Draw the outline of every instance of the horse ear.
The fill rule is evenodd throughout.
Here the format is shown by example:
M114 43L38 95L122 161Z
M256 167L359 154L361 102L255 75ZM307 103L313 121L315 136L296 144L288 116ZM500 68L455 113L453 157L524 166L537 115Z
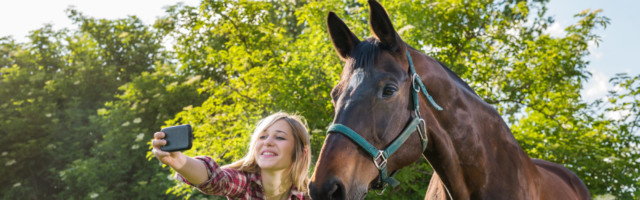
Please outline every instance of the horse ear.
M402 46L403 42L394 28L388 15L385 9L380 3L375 0L369 0L368 2L370 6L370 24L376 38L381 41L381 43L391 51L394 52L398 52L403 49Z
M356 35L352 33L345 23L333 12L329 12L327 19L327 24L331 39L334 47L342 59L347 59L350 55L351 51L357 46L360 41Z

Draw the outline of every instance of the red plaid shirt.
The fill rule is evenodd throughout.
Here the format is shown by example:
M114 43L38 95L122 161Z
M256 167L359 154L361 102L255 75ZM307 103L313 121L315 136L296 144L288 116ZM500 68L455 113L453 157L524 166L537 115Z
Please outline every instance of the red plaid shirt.
M181 181L195 187L202 192L206 194L225 196L229 199L241 199L245 200L262 199L266 199L261 179L261 175L258 173L252 173L240 171L234 169L222 168L211 158L207 156L199 156L194 158L203 161L210 175L209 179L200 185L193 185L182 176L176 172L176 178ZM296 200L294 199L307 200L311 198L304 193L299 191L293 185L288 198L288 200Z

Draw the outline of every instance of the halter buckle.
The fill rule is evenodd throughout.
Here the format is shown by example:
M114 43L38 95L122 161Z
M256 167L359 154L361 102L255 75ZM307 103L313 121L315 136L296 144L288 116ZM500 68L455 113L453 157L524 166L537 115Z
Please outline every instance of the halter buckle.
M423 141L427 141L428 139L427 137L426 122L424 119L420 118L419 120L421 123L417 126L419 126L419 127L417 127L419 135L422 140ZM420 125L420 124L423 126L421 128Z
M385 167L387 163L387 159L384 155L382 150L379 150L379 152L377 156L373 159L373 161L375 165L378 170L382 170L382 167ZM381 160L381 162L379 164L378 161L380 158Z
M417 85L418 82L416 82L421 80L419 75L416 73L415 73L411 76L413 77L412 80L412 86L414 90L416 93L420 93L420 86L419 84Z

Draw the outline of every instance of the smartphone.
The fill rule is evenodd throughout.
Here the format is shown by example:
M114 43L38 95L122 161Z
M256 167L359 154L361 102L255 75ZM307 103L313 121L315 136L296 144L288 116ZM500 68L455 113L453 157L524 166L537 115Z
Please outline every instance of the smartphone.
M191 126L188 124L184 125L180 125L167 127L160 130L165 133L165 139L168 143L160 148L163 151L171 152L187 150L192 147L193 135Z

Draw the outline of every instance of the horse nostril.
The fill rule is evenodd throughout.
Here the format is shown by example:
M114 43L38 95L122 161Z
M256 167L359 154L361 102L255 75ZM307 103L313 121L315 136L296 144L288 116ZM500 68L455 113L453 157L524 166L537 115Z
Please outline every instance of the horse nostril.
M330 196L332 200L342 200L346 198L346 192L344 188L344 186L341 181L337 180L332 184L332 188L329 191L328 196Z
M346 192L342 183L342 182L336 179L330 179L329 181L323 184L317 185L313 182L309 183L310 195L313 199L325 199L338 200L342 200L346 199ZM315 187L317 186L321 186L319 187Z

